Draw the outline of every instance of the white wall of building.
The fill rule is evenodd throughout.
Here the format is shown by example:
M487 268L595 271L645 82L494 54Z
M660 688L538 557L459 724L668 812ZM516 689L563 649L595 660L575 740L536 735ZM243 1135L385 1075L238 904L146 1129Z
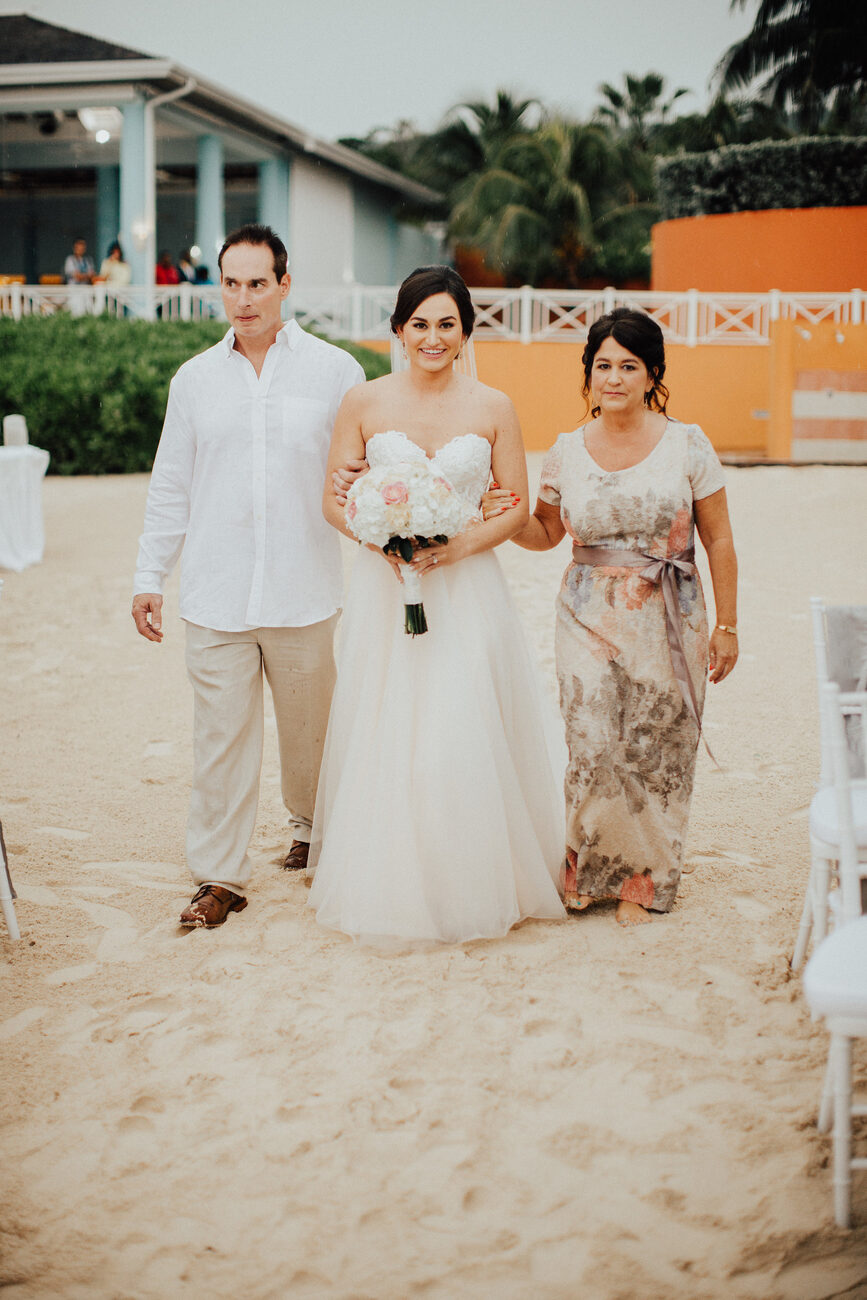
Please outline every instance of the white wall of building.
M293 159L290 183L290 216L289 241L290 271L297 285L315 288L352 283L355 278L354 255L354 199L352 178L321 163L316 163L305 157Z

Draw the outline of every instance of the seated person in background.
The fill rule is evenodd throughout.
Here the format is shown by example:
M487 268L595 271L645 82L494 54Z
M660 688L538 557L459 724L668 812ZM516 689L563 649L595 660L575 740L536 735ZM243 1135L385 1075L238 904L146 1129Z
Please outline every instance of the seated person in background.
M116 241L110 245L106 258L102 261L98 275L95 279L115 287L124 287L130 284L131 270L129 264L125 262L120 244Z
M73 252L65 259L63 272L66 284L91 284L95 277L95 267L93 261L87 253L87 244L83 238L77 237L73 242Z
M180 254L177 267L181 281L189 283L195 282L196 276L196 268L193 262L191 253L189 249L183 249Z
M164 250L160 253L155 273L155 281L156 285L170 286L179 284L181 278L177 269L174 265L169 252Z
M204 265L198 265L195 269L194 283L201 285L209 285L213 283L210 277L208 267Z

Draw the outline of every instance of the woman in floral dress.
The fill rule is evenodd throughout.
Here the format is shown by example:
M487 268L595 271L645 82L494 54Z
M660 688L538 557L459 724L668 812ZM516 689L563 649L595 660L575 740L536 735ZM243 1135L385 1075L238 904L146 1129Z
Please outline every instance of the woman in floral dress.
M550 550L567 532L573 543L573 560L566 569L557 602L556 651L561 703L570 757L566 773L567 829L564 892L567 907L578 912L601 900L617 899L617 920L625 925L647 921L649 910L668 911L674 902L681 871L708 666L712 683L725 679L737 662L736 601L737 569L720 462L701 428L668 418L663 339L658 325L643 313L619 308L593 323L584 352L585 394L591 401L591 422L560 437L545 459L535 515L512 540L531 550ZM708 555L718 621L709 639L703 594L692 551L696 528Z

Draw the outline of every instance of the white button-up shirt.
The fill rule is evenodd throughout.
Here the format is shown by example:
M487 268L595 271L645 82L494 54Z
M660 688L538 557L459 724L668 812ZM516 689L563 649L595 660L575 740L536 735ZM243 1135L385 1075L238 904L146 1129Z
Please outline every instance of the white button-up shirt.
M342 571L338 533L324 521L321 504L332 426L344 393L365 378L359 363L346 352L306 333L293 321L282 328L267 354L259 378L251 362L235 348L232 328L220 343L183 364L172 380L163 430L153 468L135 575L134 593L159 593L183 548L179 611L183 619L219 631L239 631L255 627L305 626L329 618L342 603Z

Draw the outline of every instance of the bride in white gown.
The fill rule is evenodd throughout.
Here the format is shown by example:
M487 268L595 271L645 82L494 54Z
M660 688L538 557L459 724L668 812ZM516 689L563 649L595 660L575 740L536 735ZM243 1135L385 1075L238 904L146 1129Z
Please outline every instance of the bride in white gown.
M491 474L522 500L502 517L474 524L447 543L420 550L416 556L429 632L416 638L405 634L403 594L395 563L374 547L358 553L341 627L338 672L319 784L308 873L314 877L309 899L321 924L367 940L425 940L458 942L501 935L525 917L558 919L565 915L558 892L564 830L561 777L545 727L540 689L514 605L492 549L522 527L527 515L526 465L517 417L507 396L455 371L452 366L473 326L473 307L462 279L448 267L427 267L414 272L401 287L391 324L409 360L408 370L356 387L345 397L335 424L324 501L325 517L349 538L342 505L331 489L332 471L365 457L371 467L428 457L476 509Z

